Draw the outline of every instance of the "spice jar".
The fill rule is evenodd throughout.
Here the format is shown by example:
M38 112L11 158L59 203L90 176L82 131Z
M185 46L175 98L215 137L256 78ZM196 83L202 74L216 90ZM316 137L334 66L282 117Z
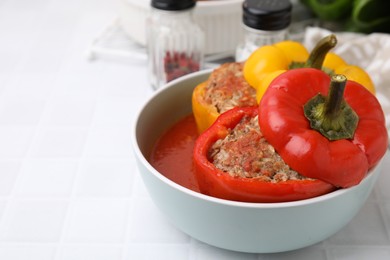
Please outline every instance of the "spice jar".
M242 6L243 10L243 19L242 19L244 30L244 41L237 46L235 59L239 62L246 60L252 52L261 46L268 45L288 39L288 28L291 22L292 3L288 0L245 0Z
M196 0L151 0L152 9L150 15L147 20L146 29L148 51L149 75L152 87L157 89L166 83L172 80L192 72L198 71L202 67L204 51L204 34L200 27L193 20L192 12L196 4Z

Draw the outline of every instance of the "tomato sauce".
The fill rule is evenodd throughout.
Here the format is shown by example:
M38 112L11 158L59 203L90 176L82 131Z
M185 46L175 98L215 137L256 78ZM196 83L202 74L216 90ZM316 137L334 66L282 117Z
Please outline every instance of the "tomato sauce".
M194 148L195 141L198 136L195 120L193 115L191 114L180 120L165 132L157 141L151 153L150 160L151 165L162 174L169 179L180 185L195 191L199 192L199 190L194 171L192 160L193 146Z

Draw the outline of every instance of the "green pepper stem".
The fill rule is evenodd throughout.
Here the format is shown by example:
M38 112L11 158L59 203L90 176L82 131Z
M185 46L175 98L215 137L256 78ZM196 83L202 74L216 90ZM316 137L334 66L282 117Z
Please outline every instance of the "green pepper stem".
M338 116L340 111L342 102L343 100L343 96L347 78L343 75L338 74L333 76L332 75L330 87L329 91L328 96L325 102L325 115L326 117L335 118Z
M309 120L311 128L317 131L330 140L349 139L353 138L359 120L358 116L355 112L345 101L343 97L347 80L344 75L333 75L331 78L330 88L327 97L319 94L312 98L304 106L304 113L307 119Z
M305 64L305 67L308 67L317 69L321 69L326 55L332 48L336 46L337 42L337 37L333 34L327 36L320 40L311 52L308 59Z

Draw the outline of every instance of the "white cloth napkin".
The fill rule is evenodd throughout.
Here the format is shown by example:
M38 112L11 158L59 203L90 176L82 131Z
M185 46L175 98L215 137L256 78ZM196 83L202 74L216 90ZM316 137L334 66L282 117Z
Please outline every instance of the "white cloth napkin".
M374 33L366 35L362 34L345 32L335 33L338 40L336 47L332 51L341 56L348 63L360 66L368 72L374 82L377 92L377 97L382 106L386 116L387 128L390 129L390 34L378 33ZM304 45L310 50L312 49L318 40L330 34L331 32L322 28L312 27L308 27L306 30L304 40Z

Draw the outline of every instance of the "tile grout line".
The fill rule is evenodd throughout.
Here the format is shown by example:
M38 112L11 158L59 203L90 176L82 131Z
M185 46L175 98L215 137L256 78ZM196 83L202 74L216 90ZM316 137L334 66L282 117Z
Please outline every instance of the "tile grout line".
M70 194L66 197L62 198L64 200L68 202L65 212L65 215L63 219L61 230L59 233L59 237L57 241L53 243L53 247L55 248L54 252L53 259L57 259L60 253L60 249L64 239L64 234L66 229L68 216L71 209L72 195L77 177L78 173L80 170L80 163L82 158L66 157L61 157L61 159L69 159L73 160L76 164L76 168L75 175L72 181L72 188ZM53 100L56 95L55 93L56 85L54 84L50 94L47 98L45 106L44 112L41 117L38 126L36 135L41 131L37 131L43 129L44 125L43 121L47 116L49 112L47 108L48 104ZM60 71L58 71L54 80L56 83L56 79L59 77ZM32 147L34 147L32 142L29 151L30 155ZM88 133L87 135L85 141L86 144ZM84 126L81 128L90 128ZM37 138L34 139L35 143ZM59 158L53 158L54 160ZM31 199L36 199L35 197ZM61 198L56 198L57 200ZM60 126L55 126L58 127ZM85 145L84 148L85 150Z
M69 198L70 203L69 204L67 212L66 212L60 238L54 258L54 260L60 260L62 252L61 248L64 244L69 245L87 245L94 246L87 243L78 242L72 243L73 242L68 243L66 240L69 231L68 228L71 223L71 218L73 210L73 203L77 198L77 190L82 171L84 167L87 160L86 152L88 148L88 141L90 137L91 133L91 129L95 126L94 122L96 117L96 108L102 92L102 87L100 87L97 94L95 99L94 110L91 121L88 127L89 131L87 133L85 140L85 144L82 152L79 158L78 167L74 177L72 187ZM94 243L102 246L106 245L120 247L122 256L123 254L124 240L122 243ZM103 198L94 196L96 197L87 197L81 199L101 200ZM111 200L111 199L128 201L128 198L105 198L103 199ZM115 161L119 159L114 158L109 159ZM99 158L92 158L95 160L99 160ZM129 205L126 206L129 208Z
M125 230L122 243L121 254L121 258L119 259L125 260L129 250L127 246L125 246L131 243L131 234L130 230L131 226L131 212L135 211L134 210L134 204L132 204L129 202L128 202L126 206L127 206L126 219L124 230L125 228ZM132 199L132 197L128 200L129 201L133 200Z
M376 200L375 203L376 203L378 208L379 208L380 216L381 219L384 224L386 233L387 239L389 243L389 250L390 248L390 222L389 224L386 220L386 213L384 208L383 207L384 203L383 202L385 201L380 200Z
M70 225L71 218L73 206L73 203L76 199L76 193L78 184L83 167L86 156L87 145L90 134L90 131L88 131L87 132L85 139L84 147L83 147L81 155L78 159L77 171L76 169L75 174L75 175L72 182L72 187L69 196L69 203L68 208L65 214L62 228L61 229L61 234L58 243L56 247L56 251L54 256L54 260L61 259L62 250L61 249L63 244L65 244L66 237L68 233L67 229ZM90 125L87 128L90 130L94 117L95 113L95 109L92 118ZM96 106L96 99L95 101L95 108Z
M6 231L7 229L5 225L10 213L10 206L17 198L16 193L22 179L23 174L23 170L27 161L32 159L31 153L34 146L37 141L40 131L43 127L43 120L48 112L47 111L48 105L52 95L54 95L52 91L45 99L44 107L42 111L43 111L41 115L37 124L30 127L34 129L32 139L24 156L19 158L15 158L16 160L20 160L21 162L20 168L15 180L13 187L11 191L7 197L7 201L2 218L0 220L0 230ZM3 99L6 95L2 94ZM1 235L4 236L4 234Z
M390 247L390 222L389 224L386 220L386 215L387 215L384 208L383 207L387 201L383 198L383 194L380 192L379 181L379 177L373 188L372 192L374 195L374 199L373 201L379 209L380 214L380 218L384 225L384 226L386 233L387 239L389 243L389 249Z
M134 193L135 180L135 176L133 176L132 182L131 191L128 197L122 197L121 200L125 200L126 202L125 208L126 208L125 220L124 227L123 227L125 231L124 232L120 250L120 258L118 259L125 260L126 256L128 252L128 247L125 245L128 245L130 241L131 234L130 230L131 226L131 213L134 209L134 205L130 202L133 201L135 196ZM104 88L101 87L98 92L97 95L97 102L103 99L100 97L104 96ZM109 158L108 160L117 161L115 160L121 161L125 159L123 158ZM138 171L138 169L135 160L133 160L133 166L136 171ZM94 116L91 122L91 125L96 127L95 122L95 117ZM107 65L103 68L107 69ZM130 172L127 174L131 174Z
M137 198L136 194L135 193L135 189L137 182L136 177L138 176L135 176L140 174L138 168L136 161L134 159L132 169L134 169L134 175L132 181L131 191L130 195L128 199L129 203L128 202L127 208L128 206L127 216L127 220L125 224L125 231L122 250L121 253L121 260L125 260L128 258L126 258L129 253L129 248L130 247L126 246L131 244L131 229L132 215L131 213L135 211L135 204L130 202L134 202Z
M86 134L84 146L82 150L81 155L77 159L77 168L75 172L75 176L74 176L72 181L71 190L68 197L69 202L67 210L66 210L60 234L59 240L57 244L56 249L54 256L54 260L61 259L62 250L61 249L64 244L69 244L65 242L68 232L67 230L70 225L72 211L73 209L73 203L76 199L77 196L76 193L82 169L83 169L84 162L86 159L86 155L87 145L90 134L90 130L96 114L97 97L95 97L94 104L94 110L90 124L87 126L83 126L89 130ZM77 245L83 243L69 243L71 245ZM63 68L62 65L59 70L61 72Z

